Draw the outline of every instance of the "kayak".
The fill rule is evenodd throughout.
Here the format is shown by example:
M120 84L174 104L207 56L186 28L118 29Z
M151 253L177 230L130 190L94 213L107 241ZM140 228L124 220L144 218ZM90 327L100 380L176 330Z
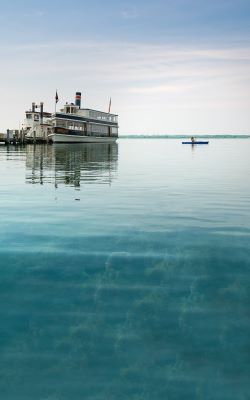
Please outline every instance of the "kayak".
M207 144L210 142L208 141L194 141L196 142L189 141L185 141L181 143L184 144L193 144L191 145L198 144Z

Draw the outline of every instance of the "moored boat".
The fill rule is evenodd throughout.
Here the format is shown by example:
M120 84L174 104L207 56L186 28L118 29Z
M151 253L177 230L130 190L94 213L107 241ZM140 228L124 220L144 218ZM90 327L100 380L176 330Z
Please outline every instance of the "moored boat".
M80 143L84 142L95 143L106 143L115 142L118 137L118 115L86 108L81 108L81 93L76 91L76 96L75 103L66 104L60 112L56 112L52 118L52 133L48 135L49 139L56 143Z

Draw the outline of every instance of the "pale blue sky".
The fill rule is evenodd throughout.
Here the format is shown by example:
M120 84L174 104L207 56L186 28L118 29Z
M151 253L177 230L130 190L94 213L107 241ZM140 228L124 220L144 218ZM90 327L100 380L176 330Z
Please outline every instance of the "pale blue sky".
M119 114L120 133L250 133L249 107L250 103L250 1L215 0L117 1L50 1L37 2L25 0L7 2L0 0L1 9L0 20L0 36L1 108L0 131L17 127L22 122L25 109L29 108L32 101L44 101L46 110L53 112L55 89L58 88L61 107L64 101L73 101L75 91L82 91L84 106L107 110L110 95L112 99L112 111Z

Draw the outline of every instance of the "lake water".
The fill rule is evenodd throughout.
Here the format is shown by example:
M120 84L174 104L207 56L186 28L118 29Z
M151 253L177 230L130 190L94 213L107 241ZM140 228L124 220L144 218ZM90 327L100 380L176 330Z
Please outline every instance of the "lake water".
M1 398L5 400L171 400L193 399L248 400L250 394L250 140L211 140L208 146L185 146L178 140L144 139L136 140L120 139L117 144L58 145L15 147L0 146L0 210L1 214L0 235L0 343L1 347L0 384Z

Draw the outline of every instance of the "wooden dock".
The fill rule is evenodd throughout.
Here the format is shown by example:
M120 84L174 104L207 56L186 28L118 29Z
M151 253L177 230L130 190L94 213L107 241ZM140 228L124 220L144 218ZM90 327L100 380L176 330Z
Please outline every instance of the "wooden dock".
M31 139L26 137L23 130L17 131L16 131L15 135L11 135L9 130L8 129L6 134L1 134L0 132L0 146L1 144L6 145L17 145L32 144L45 143L49 143L49 140L47 139L36 138L36 137Z
M25 142L21 142L21 141L14 138L10 139L4 138L0 138L0 144L6 144L4 145L12 144L16 145L17 144L22 144Z

